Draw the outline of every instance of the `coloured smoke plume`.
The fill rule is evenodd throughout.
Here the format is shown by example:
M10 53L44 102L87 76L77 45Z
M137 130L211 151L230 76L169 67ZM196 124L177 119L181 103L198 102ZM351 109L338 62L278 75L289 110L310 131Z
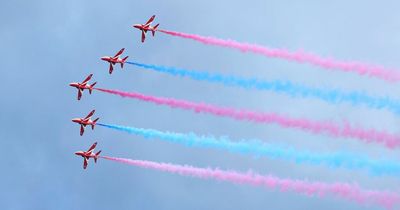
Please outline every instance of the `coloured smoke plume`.
M315 98L331 103L336 104L342 102L348 102L354 105L364 105L370 108L381 109L386 109L396 114L400 115L400 101L386 97L376 97L365 94L361 92L346 92L335 89L326 89L316 88L299 84L295 84L289 81L276 80L268 81L264 81L253 78L244 78L227 75L182 69L173 67L168 67L157 65L145 64L134 62L128 62L126 63L147 69L175 76L188 77L195 80L216 83L220 83L227 86L236 86L248 89L249 88L261 90L268 90L280 93L284 93L292 97Z
M326 58L313 54L301 51L295 51L291 52L285 49L278 49L270 48L254 44L242 43L232 40L228 40L191 34L160 29L159 31L166 34L178 37L194 40L205 44L237 49L243 52L251 52L269 57L279 58L302 63L307 63L327 69L335 69L347 72L354 72L360 75L367 75L371 77L379 78L391 82L398 82L400 79L400 73L393 69L388 69L381 66L367 64L356 61L341 61L330 58Z
M213 179L222 181L226 181L238 184L246 184L256 186L265 187L269 189L277 189L283 192L290 191L311 196L325 197L329 195L333 195L362 204L376 204L389 209L400 204L400 195L394 192L382 191L365 190L356 185L353 185L345 183L334 183L312 182L300 180L285 179L276 177L271 175L266 176L257 174L250 171L246 173L241 173L233 171L226 171L218 169L201 168L185 165L178 165L167 163L162 163L140 160L102 156L101 158L113 161L127 164L139 167L144 168L167 172L184 176L189 176L204 179Z
M260 123L272 123L277 124L283 127L300 129L317 134L325 133L335 137L349 137L358 139L368 143L373 142L383 144L387 147L392 149L400 146L400 137L383 131L379 131L372 129L367 129L350 126L349 124L345 123L341 125L329 122L313 121L313 120L297 118L291 118L286 116L273 113L264 113L245 110L241 110L225 107L221 107L203 103L198 103L170 98L150 96L135 92L127 92L98 88L93 88L102 92L103 92L153 103L160 105L166 105L172 108L176 108L193 111L197 113L203 112L223 117L229 117L238 120L245 120Z
M345 167L349 169L360 169L364 168L368 169L371 174L378 175L385 174L400 175L400 164L398 161L388 160L372 160L367 157L343 152L326 154L314 153L307 151L301 151L280 145L275 145L271 143L265 143L257 139L235 141L226 136L218 138L210 135L206 136L198 135L194 133L183 133L165 132L153 129L148 129L115 125L98 123L97 125L136 135L139 135L147 139L158 138L168 142L177 143L192 147L199 147L219 149L231 152L252 155L255 157L265 156L274 159L281 159L295 162L299 164L306 163L317 165L325 164L332 167Z

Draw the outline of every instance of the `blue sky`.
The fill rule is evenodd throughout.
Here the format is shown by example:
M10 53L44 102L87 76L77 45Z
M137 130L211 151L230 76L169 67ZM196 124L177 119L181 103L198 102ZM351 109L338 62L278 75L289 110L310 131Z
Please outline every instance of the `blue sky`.
M265 79L285 79L318 87L336 87L345 90L362 90L374 95L398 97L399 85L355 75L323 70L309 65L303 65L201 44L161 34L148 38L144 44L140 43L140 33L131 27L135 23L141 23L155 13L161 28L250 42L278 48L299 49L347 60L361 60L399 69L400 25L397 1L374 2L338 0L334 2L310 1L208 1L59 1L29 1L15 0L2 2L0 10L0 55L2 62L0 147L2 168L0 172L0 209L7 209L210 209L380 209L376 206L367 207L333 197L322 199L209 180L202 180L157 172L101 160L95 165L91 163L86 171L82 170L82 159L72 154L77 150L86 149L95 139L105 155L194 165L201 167L217 167L242 171L249 169L282 177L330 182L340 181L357 182L365 188L397 190L400 179L388 176L371 177L364 171L330 168L322 166L298 165L288 162L247 156L200 148L191 148L159 141L146 141L142 138L100 127L79 137L79 127L69 119L86 115L92 108L96 109L101 122L180 132L195 132L199 134L228 135L233 139L256 138L269 142L289 144L297 148L323 152L346 151L367 154L372 157L385 157L400 160L397 151L389 151L378 145L365 145L349 139L334 138L281 128L274 125L262 125L176 110L96 92L91 95L85 93L81 101L76 101L76 92L67 83L81 80L91 72L100 87L137 91L150 94L262 111L271 111L292 116L340 122L345 118L355 124L400 133L399 118L388 111L354 107L349 104L332 105L313 99L293 99L288 96L267 91L246 90L178 78L147 71L128 65L121 71L118 67L110 77L107 64L98 59L104 55L111 55L124 46L132 61L197 69L206 69L213 72Z

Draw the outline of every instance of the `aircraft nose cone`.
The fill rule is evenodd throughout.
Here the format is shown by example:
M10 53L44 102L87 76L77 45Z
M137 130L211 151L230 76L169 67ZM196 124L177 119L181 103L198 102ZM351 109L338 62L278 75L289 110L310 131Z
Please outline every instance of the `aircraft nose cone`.
M83 154L83 152L82 151L78 151L74 153L76 154L74 155L82 156Z
M107 60L107 57L101 57L101 60L105 60L103 61Z
M70 86L74 87L75 85L75 83L69 83L69 87Z
M77 123L81 120L79 118L74 118L73 117L72 122L75 122Z
M133 25L134 28L140 29L140 25L138 24Z

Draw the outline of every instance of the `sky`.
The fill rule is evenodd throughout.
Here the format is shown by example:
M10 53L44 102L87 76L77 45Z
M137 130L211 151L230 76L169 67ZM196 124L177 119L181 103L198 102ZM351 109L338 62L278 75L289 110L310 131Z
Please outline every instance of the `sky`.
M96 140L103 155L245 171L251 169L262 174L271 174L279 177L317 181L358 183L363 188L398 191L400 179L392 176L372 176L362 170L337 169L248 156L210 149L192 148L157 140L149 141L139 137L97 126L94 131L87 129L83 137L79 137L79 126L71 122L71 118L82 117L94 108L101 122L178 132L192 132L230 137L234 139L260 139L264 141L290 145L295 148L327 153L339 151L348 151L376 158L400 159L397 150L389 150L377 144L366 145L349 138L335 138L324 135L316 135L293 129L285 129L275 125L264 125L178 110L96 92L89 96L85 91L81 101L76 100L76 89L69 87L68 83L82 80L92 72L98 87L141 92L145 94L175 98L267 112L274 112L291 116L337 122L347 120L354 124L399 133L400 118L391 112L346 104L331 104L315 99L302 99L267 91L247 90L185 79L147 71L131 65L116 69L112 75L108 75L108 65L98 58L113 54L123 47L132 61L191 69L200 69L217 73L270 80L283 79L311 86L363 91L372 95L398 98L399 86L376 79L335 71L328 71L320 68L202 44L158 33L154 38L149 36L143 45L140 41L140 33L131 25L144 22L153 14L157 15L155 22L163 29L227 38L278 48L301 49L321 55L346 60L358 60L400 69L399 53L400 45L399 1L303 1L276 0L218 1L205 0L201 1L110 1L46 0L29 1L15 0L2 2L0 9L0 56L1 60L0 139L0 209L18 210L23 209L167 209L274 209L285 210L308 209L380 209L379 206L364 206L332 196L319 198L250 186L186 177L124 165L101 159L96 165L91 162L86 171L82 169L82 159L74 155L74 151L86 149Z

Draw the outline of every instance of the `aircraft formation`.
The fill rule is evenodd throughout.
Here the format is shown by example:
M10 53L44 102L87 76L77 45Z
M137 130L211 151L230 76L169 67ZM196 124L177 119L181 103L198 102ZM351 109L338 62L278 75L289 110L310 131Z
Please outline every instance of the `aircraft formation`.
M98 123L99 118L94 116L96 110L92 110L84 117L71 119L73 123L79 124L79 133L82 137L87 126L94 131L95 125L146 137L150 136L164 140L183 144L187 146L212 148L234 152L268 157L303 164L324 165L352 169L366 169L376 175L386 174L399 176L400 172L400 162L391 160L375 160L362 155L353 154L349 155L343 152L331 153L311 152L264 143L253 139L248 141L243 140L238 143L231 141L226 136L220 139L209 136L196 135L192 133L184 134L110 124ZM199 103L185 100L147 95L136 92L126 92L95 87L98 82L90 82L94 74L90 74L81 82L73 82L68 85L76 89L78 102L83 96L86 89L89 94L94 90L133 99L200 113L211 114L220 117L227 117L237 120L243 120L265 124L276 124L283 128L297 129L317 135L322 134L337 138L350 138L363 143L374 143L381 144L389 149L400 148L400 136L389 131L365 128L344 123L337 123L329 121L322 121L306 118L296 118L272 112L261 112L225 107L204 103ZM241 184L246 183L263 187L288 190L308 195L317 195L334 194L340 197L355 201L367 200L384 207L389 208L396 204L400 207L400 193L385 191L376 191L364 190L357 186L345 182L333 184L250 174L206 168L200 168L189 166L104 156L100 156L101 150L96 152L97 141L86 150L74 152L83 159L83 168L86 169L91 158L96 163L99 158L156 170L207 179L211 178ZM186 69L149 64L143 64L126 60L130 57L123 55L126 48L122 48L112 56L103 56L99 60L106 61L110 76L119 65L123 69L125 64L176 76L187 77L195 80L242 88L273 91L277 93L285 93L291 97L314 98L333 104L345 102L351 102L354 106L363 104L370 108L380 109L384 108L400 116L400 101L384 97L376 97L355 91L349 92L333 89L309 87L285 81L278 80L266 81ZM268 57L277 58L300 63L307 63L325 69L356 73L382 79L388 82L400 81L400 74L381 67L352 61L342 61L311 54L301 51L290 51L283 49L274 48L211 37L159 29L159 24L152 25L156 15L152 15L145 24L135 24L131 27L139 30L141 34L140 42L145 43L147 32L151 32L152 36L157 32L216 46L225 47L243 52L250 52Z
M126 48L122 48L113 56L104 56L100 58L100 59L109 63L109 74L112 74L115 65L119 63L122 70L124 65L127 60L129 56L121 57L125 49ZM80 100L83 94L84 90L88 90L89 94L91 94L97 82L90 84L89 83L93 76L93 74L89 74L82 82L73 82L68 85L74 87L78 90L77 100ZM86 117L82 118L73 118L71 121L80 125L80 135L81 137L84 133L86 126L90 126L94 130L96 124L99 118L92 120L91 118L94 114L96 110L92 110ZM155 18L155 14L144 24L134 24L133 27L141 31L141 42L143 43L145 40L147 32L151 31L153 37L155 33L159 24L152 26L151 25ZM96 141L88 150L84 151L79 151L75 152L75 154L84 158L83 168L86 169L90 158L93 158L96 164L98 158L101 151L94 153L94 150L97 145Z

